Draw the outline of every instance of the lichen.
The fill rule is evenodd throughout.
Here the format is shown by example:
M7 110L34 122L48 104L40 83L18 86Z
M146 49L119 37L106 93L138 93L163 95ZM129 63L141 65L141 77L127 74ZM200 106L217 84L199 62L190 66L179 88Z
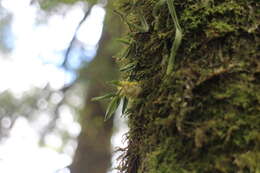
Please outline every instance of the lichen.
M158 0L117 0L116 4L118 13L129 26L129 33L124 37L130 40L127 56L118 57L121 66L126 66L132 63L136 64L129 70L123 72L122 78L131 82L137 82L142 89L138 96L133 99L128 111L129 124L130 130L128 134L129 144L122 158L121 172L130 173L184 173L188 172L203 173L259 172L260 132L260 76L259 23L260 15L259 11L260 7L256 0L223 0L219 1L209 0L196 1L190 0L174 0L178 18L184 34L182 43L176 56L175 69L167 76L166 70L175 34L175 28L166 4L160 6L156 11L156 18L152 14ZM146 32L141 32L130 26L140 24L137 11L141 11L150 29Z

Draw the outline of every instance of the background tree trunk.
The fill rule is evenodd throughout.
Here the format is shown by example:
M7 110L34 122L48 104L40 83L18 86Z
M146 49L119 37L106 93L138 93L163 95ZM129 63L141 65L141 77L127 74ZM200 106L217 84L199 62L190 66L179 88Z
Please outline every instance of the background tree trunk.
M97 54L93 61L80 71L80 78L84 78L88 80L87 96L86 97L85 106L81 114L81 124L82 130L78 138L78 146L72 164L70 165L71 173L106 173L111 165L111 144L110 142L113 131L113 122L112 118L104 123L104 118L107 105L107 102L91 101L92 98L103 95L111 91L111 88L107 87L106 82L117 78L117 69L112 57L119 49L118 45L115 40L120 33L122 33L119 21L113 18L111 14L107 14L105 21L104 28ZM112 22L113 19L113 26Z
M128 135L129 144L126 150L121 163L121 172L132 173L220 173L230 173L234 172L247 173L260 172L260 52L259 48L260 38L259 22L260 16L258 0L223 0L219 1L209 0L194 1L186 0L179 0L163 2L155 0L123 1L117 1L118 12L128 25L131 31L128 37L130 43L128 55L119 59L124 61L123 66L134 64L132 68L123 74L123 78L143 90L137 95L128 96L131 103L128 109L128 114L130 131ZM168 6L172 1L175 6L178 20L181 26L184 38L178 50L174 63L169 61L175 36L175 27L172 16L169 11L173 9ZM173 67L173 71L166 75L166 69L170 62ZM145 22L150 26L148 31L143 29Z

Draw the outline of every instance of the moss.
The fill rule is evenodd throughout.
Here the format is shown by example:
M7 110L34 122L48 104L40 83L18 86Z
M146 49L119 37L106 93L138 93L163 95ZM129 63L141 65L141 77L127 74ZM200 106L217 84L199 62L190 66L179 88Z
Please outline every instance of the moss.
M122 91L119 93L123 96L125 96L129 98L136 98L139 94L141 91L142 90L140 86L139 87L137 82L121 81L120 82L118 89L118 90Z
M211 22L208 26L209 28L207 32L206 30L206 35L208 38L213 37L218 37L221 35L219 34L225 35L227 33L235 31L235 28L233 26L221 21L215 21Z
M174 1L178 18L184 34L183 41L177 53L177 60L174 65L175 69L169 76L165 74L171 49L175 35L174 25L166 3L156 10L156 16L152 15L158 0L141 0L137 1L121 0L117 2L117 9L123 19L129 26L129 32L126 37L130 40L128 56L119 58L123 66L134 63L134 67L122 74L122 78L131 82L137 82L142 89L138 96L134 98L128 112L130 130L128 135L129 143L122 161L121 172L134 173L179 173L183 172L206 173L257 172L258 153L260 152L260 104L259 59L260 55L259 46L259 23L260 13L258 13L259 5L255 0L233 0L209 1L178 0ZM140 10L149 26L149 32L140 32L130 25L140 25L139 16Z

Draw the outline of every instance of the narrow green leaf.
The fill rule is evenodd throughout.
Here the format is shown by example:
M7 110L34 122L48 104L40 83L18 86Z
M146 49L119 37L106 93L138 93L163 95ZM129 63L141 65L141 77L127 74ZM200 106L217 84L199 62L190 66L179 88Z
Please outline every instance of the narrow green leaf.
M135 24L129 23L127 20L126 22L131 29L131 27L134 28L140 32L148 32L149 30L149 26L144 16L141 12L141 11L138 10L137 12L141 23L141 26Z
M117 87L118 86L120 86L120 81L116 80L114 80L106 82L109 84Z
M131 44L131 41L126 39L120 38L115 40L117 40L117 41L124 44L129 45Z
M123 54L121 58L127 58L130 54L132 47L131 45L127 47Z
M123 21L125 21L125 19L124 15L120 12L116 10L113 10L114 13L118 15L121 19Z
M126 71L124 72L128 71L133 70L131 69L135 68L136 64L136 62L132 63L131 63L120 69L120 71Z
M123 14L120 12L116 10L113 10L113 12L119 16L124 23L125 21L129 28L130 28L129 22L126 20L126 18L128 15L127 13L125 17L124 14Z
M171 52L168 64L166 73L167 75L171 73L173 71L175 62L175 59L177 52L182 40L182 31L180 26L178 20L175 8L173 2L173 0L167 0L168 7L174 23L175 27L175 37L171 50Z
M178 31L180 30L176 30L174 43L173 44L172 49L171 47L171 52L168 64L167 71L166 70L167 75L171 73L173 71L175 62L175 58L177 53L177 51L180 45L182 38L182 34Z
M118 107L120 103L120 97L116 96L111 100L111 101L108 106L106 112L105 116L104 121L106 121L114 114Z
M180 30L181 33L181 28L179 24L178 19L175 8L173 2L173 0L167 0L168 8L173 19L175 26L178 30Z
M115 96L117 94L113 93L109 93L107 94L106 94L102 96L95 97L91 99L93 101L97 101L110 98Z
M134 24L128 23L128 25L132 27L133 28L134 28L139 32L146 32L146 29L142 26L141 26Z
M122 114L124 114L125 113L128 105L128 99L125 97L123 97L122 103L123 101Z

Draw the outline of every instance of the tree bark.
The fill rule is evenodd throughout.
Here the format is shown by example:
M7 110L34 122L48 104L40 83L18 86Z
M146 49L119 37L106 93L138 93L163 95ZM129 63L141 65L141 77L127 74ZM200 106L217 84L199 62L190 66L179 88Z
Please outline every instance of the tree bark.
M130 64L134 66L124 73L122 79L134 84L132 88L141 88L141 92L136 95L126 95L130 101L130 105L127 110L130 130L128 136L129 143L122 158L121 167L121 172L130 173L215 173L250 172L255 173L260 172L260 54L259 46L260 40L259 20L260 16L260 4L255 0L223 0L219 1L209 0L194 1L186 0L160 0L141 0L137 1L126 0L117 2L118 13L131 29L127 38L130 43L127 55L119 59L125 67ZM181 28L183 36L181 44L176 53L175 60L169 60L173 53L176 36L176 18L169 12L173 10L172 1L175 7L177 18ZM169 62L173 70L167 73ZM150 27L145 31L145 22Z

